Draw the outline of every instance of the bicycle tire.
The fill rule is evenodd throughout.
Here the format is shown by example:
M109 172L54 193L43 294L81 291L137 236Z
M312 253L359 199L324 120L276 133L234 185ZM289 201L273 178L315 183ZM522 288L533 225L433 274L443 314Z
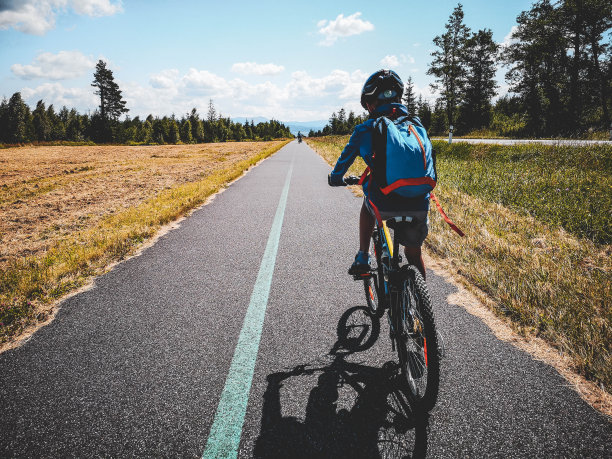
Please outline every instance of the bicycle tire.
M364 280L364 290L369 313L374 317L381 318L384 312L384 298L381 302L380 288L382 282L384 282L382 275L382 269L379 257L380 252L379 243L374 233L372 236L372 242L370 248L370 258L372 265L373 276L370 277Z
M396 304L397 309L400 313L396 318L396 330L395 337L402 380L414 405L416 410L429 411L436 405L439 390L440 370L440 353L433 311L426 282L416 267L412 266L407 266L402 268L405 273L402 288Z

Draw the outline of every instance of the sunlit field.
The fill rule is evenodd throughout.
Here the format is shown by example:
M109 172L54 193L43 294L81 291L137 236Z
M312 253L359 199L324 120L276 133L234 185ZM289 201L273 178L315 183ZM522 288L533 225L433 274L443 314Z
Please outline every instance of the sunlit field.
M252 165L280 149L286 141L130 147L124 146L29 147L0 149L0 344L20 333L28 325L45 320L50 311L48 306L65 294L83 285L90 277L103 271L109 264L133 253L141 243L155 234L161 226L174 220L203 203L209 196L240 175Z

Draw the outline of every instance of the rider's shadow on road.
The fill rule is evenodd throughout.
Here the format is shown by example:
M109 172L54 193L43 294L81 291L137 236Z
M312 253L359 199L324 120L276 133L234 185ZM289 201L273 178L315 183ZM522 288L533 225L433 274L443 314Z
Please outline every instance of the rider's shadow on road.
M424 457L426 452L428 423L426 415L416 415L411 409L404 395L397 387L396 369L393 362L387 362L381 369L347 361L347 356L371 346L376 340L379 328L376 323L363 312L365 308L356 307L348 310L342 317L338 326L339 338L328 355L327 364L321 365L304 364L287 371L283 371L267 375L268 385L264 394L261 432L255 446L254 455L259 458L282 457L300 458L341 457L387 458ZM311 375L318 375L316 385L310 390L303 420L293 416L282 416L281 388L291 380L291 384L308 384L312 379ZM354 392L354 403L350 409L336 409L340 391L345 392L347 388Z

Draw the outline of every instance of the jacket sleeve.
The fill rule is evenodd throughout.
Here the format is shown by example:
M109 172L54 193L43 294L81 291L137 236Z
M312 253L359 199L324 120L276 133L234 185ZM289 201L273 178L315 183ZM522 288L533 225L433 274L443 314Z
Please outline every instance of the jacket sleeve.
M338 159L334 168L330 175L332 183L337 184L342 183L342 178L346 173L359 154L360 152L360 140L363 133L361 129L356 128L351 136L347 145L346 145Z

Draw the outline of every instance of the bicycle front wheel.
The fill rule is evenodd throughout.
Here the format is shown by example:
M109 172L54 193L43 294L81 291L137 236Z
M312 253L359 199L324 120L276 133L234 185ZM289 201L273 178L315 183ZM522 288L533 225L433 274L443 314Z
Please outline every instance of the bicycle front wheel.
M409 266L405 268L403 285L398 297L396 312L399 313L395 321L397 329L395 334L402 379L414 404L415 408L428 411L434 407L438 398L440 371L440 352L431 302L425 281L416 267Z

